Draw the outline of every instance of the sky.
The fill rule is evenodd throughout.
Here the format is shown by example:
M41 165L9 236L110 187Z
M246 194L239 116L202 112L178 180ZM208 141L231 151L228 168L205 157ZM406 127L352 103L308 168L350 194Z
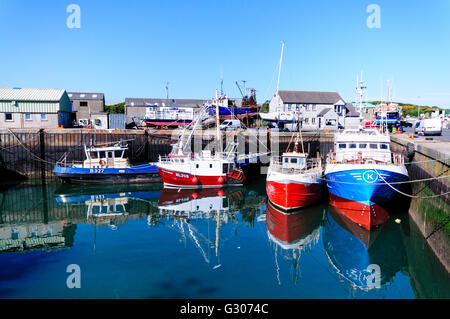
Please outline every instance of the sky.
M258 103L270 99L276 89L281 48L281 40L285 42L279 89L313 91L336 91L348 102L356 99L356 76L362 72L367 88L365 100L386 100L388 83L391 87L391 98L395 101L450 108L450 0L417 1L413 0L383 0L297 1L171 0L160 1L146 0L113 1L109 0L0 0L0 87L62 88L68 91L104 92L107 103L123 102L126 97L143 97L166 98L166 82L169 82L169 98L213 98L223 78L223 91L230 97L239 98L240 94L235 82L245 80L247 88L256 88ZM79 20L74 20L73 11L67 9L73 3L80 8ZM379 14L367 8L373 4L379 8ZM70 28L74 21L80 21L79 28Z

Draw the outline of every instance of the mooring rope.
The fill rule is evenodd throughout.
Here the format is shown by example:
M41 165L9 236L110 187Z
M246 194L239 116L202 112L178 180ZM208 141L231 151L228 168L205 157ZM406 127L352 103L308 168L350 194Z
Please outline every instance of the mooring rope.
M405 196L412 198L425 199L438 197L450 194L450 191L448 192L436 195L424 196L410 195L403 192L399 190L394 187L383 178L384 177L380 175L376 169L377 168L372 168L383 181L386 184L395 191Z

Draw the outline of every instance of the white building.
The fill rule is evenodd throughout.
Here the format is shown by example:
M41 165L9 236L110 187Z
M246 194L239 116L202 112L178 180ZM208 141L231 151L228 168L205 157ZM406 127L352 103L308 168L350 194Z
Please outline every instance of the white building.
M302 119L302 128L307 129L335 129L345 126L345 117L353 110L348 110L345 102L337 92L326 92L294 91L279 90L273 96L269 104L269 113L289 113L300 114Z

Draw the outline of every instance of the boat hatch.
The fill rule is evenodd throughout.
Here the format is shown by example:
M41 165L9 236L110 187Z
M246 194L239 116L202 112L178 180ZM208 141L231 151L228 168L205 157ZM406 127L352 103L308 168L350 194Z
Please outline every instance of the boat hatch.
M306 164L307 154L305 153L299 153L293 152L291 153L284 153L282 156L282 167L290 169L290 168L297 169L302 169L306 168Z

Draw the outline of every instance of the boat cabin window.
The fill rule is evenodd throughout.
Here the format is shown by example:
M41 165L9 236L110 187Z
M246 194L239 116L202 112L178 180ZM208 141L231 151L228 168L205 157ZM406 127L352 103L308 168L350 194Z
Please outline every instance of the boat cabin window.
M124 151L118 150L114 151L115 154L114 154L116 158L122 158L123 154Z
M339 149L345 149L346 148L346 144L339 144Z
M295 158L289 157L284 157L283 164L283 168L294 169L303 169L305 166L305 158L303 157L293 157Z
M90 152L90 155L91 159L97 159L98 157L98 153L96 152Z
M225 163L223 165L223 173L227 173L228 171L228 165L229 164ZM212 166L213 165L209 166L212 167Z
M99 154L99 158L106 158L106 152L104 151L100 151Z
M376 144L370 144L370 148L373 149L377 149L378 147L378 145Z
M388 145L386 144L380 144L380 149L388 149Z
M361 149L365 149L367 146L367 144L359 144L359 148Z
M349 145L350 150L351 149L355 149L356 148L356 144L352 144L354 143L350 144Z
M289 162L289 159L288 158L284 158L284 162L287 163Z
M291 163L297 163L297 159L295 158L291 158Z
M108 151L108 158L114 158L113 153L113 151Z

